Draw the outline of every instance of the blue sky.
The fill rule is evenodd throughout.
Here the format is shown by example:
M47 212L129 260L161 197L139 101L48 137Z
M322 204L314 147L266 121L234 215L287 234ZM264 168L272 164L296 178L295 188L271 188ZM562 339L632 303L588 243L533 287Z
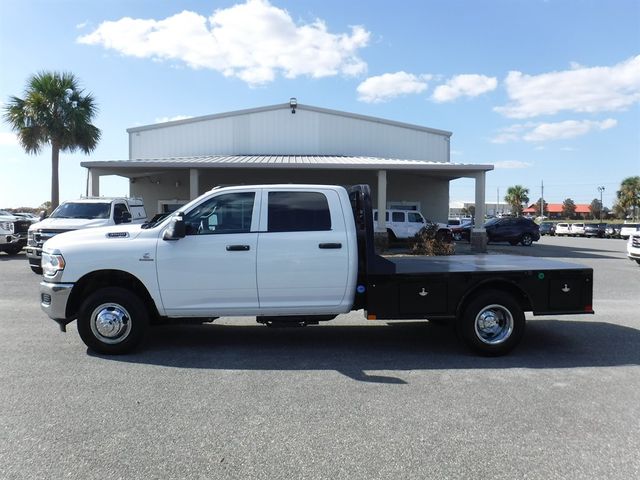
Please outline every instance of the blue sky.
M85 89L95 96L100 110L95 122L104 135L92 156L61 154L61 199L75 198L85 191L86 171L78 165L83 160L127 159L128 152L126 128L166 120L282 103L295 95L300 103L385 118L452 131L452 162L492 164L497 168L487 176L487 201L492 202L510 186L518 183L529 188L532 201L540 197L540 182L545 182L545 200L557 203L570 196L576 203L588 203L599 195L597 186L605 186L604 205L610 207L622 178L640 174L640 3L636 0L588 1L532 0L456 1L308 0L146 1L2 0L0 4L0 104L11 95L21 96L29 75L42 70L72 71L79 77ZM26 155L16 143L8 125L0 123L0 207L36 206L50 198L50 149L37 156ZM451 184L450 201L474 199L472 181L458 180ZM127 181L117 178L102 178L101 194L127 194Z

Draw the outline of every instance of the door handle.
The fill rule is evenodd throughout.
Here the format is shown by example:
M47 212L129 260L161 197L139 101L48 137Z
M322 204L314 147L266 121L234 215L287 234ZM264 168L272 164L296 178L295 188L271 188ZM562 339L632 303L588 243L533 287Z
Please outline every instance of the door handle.
M248 251L250 250L250 246L248 245L227 245L226 248L227 251Z
M320 249L340 249L342 248L342 244L340 243L320 243L319 246Z

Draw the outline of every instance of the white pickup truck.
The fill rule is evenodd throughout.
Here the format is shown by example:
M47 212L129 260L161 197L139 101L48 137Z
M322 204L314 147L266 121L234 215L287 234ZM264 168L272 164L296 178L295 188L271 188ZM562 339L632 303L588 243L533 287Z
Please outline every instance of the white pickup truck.
M266 185L215 188L156 223L87 229L57 235L44 244L42 256L43 280L40 285L40 307L65 330L66 325L76 319L79 335L90 349L109 354L129 352L140 343L150 323L210 320L222 316L256 316L258 323L300 325L314 324L354 310L363 309L368 320L399 320L426 319L455 322L459 332L468 345L484 355L506 354L520 341L525 327L525 311L541 314L592 313L592 269L545 259L503 255L428 257L382 257L374 252L373 217L369 186L359 185L351 188L317 185Z
M85 197L78 200L63 202L52 212L51 216L29 227L26 251L30 267L34 273L41 274L41 253L43 243L57 234L80 229L101 227L126 223L144 223L147 219L142 199L138 198Z
M4 252L10 255L17 255L27 243L27 232L31 222L27 219L16 216L12 213L0 209L0 252Z

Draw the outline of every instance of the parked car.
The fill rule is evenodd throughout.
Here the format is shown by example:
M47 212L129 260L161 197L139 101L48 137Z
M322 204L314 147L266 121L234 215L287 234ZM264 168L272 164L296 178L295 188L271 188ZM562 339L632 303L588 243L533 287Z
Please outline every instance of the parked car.
M27 243L27 233L28 229L31 224L27 219L17 217L11 213L0 209L0 252L4 252L10 255L17 255Z
M571 229L571 225L567 223L557 223L556 226L555 234L558 236L567 236L571 235L572 230Z
M574 223L572 224L571 225L571 235L574 236L585 236L585 224L583 223Z
M489 242L508 242L512 245L516 245L520 243L525 246L530 246L534 241L538 241L540 237L539 227L536 223L529 219L522 217L512 218L505 217L489 220L485 225Z
M620 238L620 231L623 225L619 224L607 224L605 231L606 237L609 238Z
M627 246L627 255L630 260L635 260L640 266L640 231L631 233L628 239Z
M584 233L585 237L593 237L604 238L606 234L606 224L602 223L595 223L593 224L585 224Z
M555 223L551 222L542 222L539 227L540 235L542 236L547 235L554 236L556 231L556 228Z
M620 236L622 238L626 240L630 237L630 235L638 231L640 231L640 224L628 224L626 223L621 225Z
M32 223L36 223L40 221L39 217L31 213L27 212L13 212L13 215L19 218L23 219L28 220Z
M473 226L473 222L469 221L470 222L465 223L455 226L450 227L452 235L453 240L458 241L465 240L470 241L471 233Z
M96 197L63 202L52 212L51 216L37 223L31 225L28 230L28 241L26 252L31 270L37 274L42 274L41 261L41 255L43 244L49 239L59 234L80 229L118 225L124 223L145 223L147 217L142 198L118 198Z
M401 240L406 240L416 235L421 229L429 224L438 224L438 231L437 235L442 239L451 238L451 230L444 224L425 219L420 212L411 210L387 210L385 216L385 222L390 242ZM373 209L374 223L374 228L378 229L378 211Z

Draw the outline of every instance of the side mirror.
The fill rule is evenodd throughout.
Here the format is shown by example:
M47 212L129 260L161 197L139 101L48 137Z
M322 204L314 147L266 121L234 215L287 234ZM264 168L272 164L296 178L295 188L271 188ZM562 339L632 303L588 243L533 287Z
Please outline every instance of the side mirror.
M44 210L40 212L39 217L38 217L40 221L44 220L45 219L48 217L46 210Z
M131 213L126 211L122 211L119 215L114 216L114 223L117 224L126 223L130 223L132 218Z
M163 236L163 240L170 241L175 241L185 237L186 233L186 227L183 215L179 214L172 219L168 228L164 231Z

